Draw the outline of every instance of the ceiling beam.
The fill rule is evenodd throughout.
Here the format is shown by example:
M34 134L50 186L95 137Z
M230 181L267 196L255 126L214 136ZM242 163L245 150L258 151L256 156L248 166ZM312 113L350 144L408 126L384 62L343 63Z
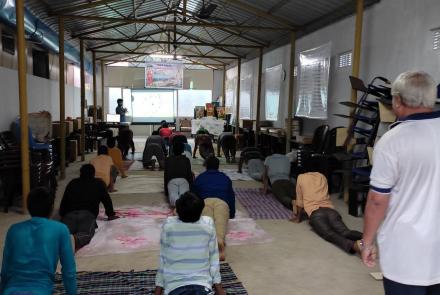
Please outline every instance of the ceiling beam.
M73 6L71 6L52 11L49 11L48 15L51 16L63 14L70 13L86 9L91 8L98 6L105 5L110 3L120 1L118 0L98 0L96 1L87 3Z
M116 54L136 55L147 56L151 54L152 53L141 52L121 51L100 50L97 50L96 53ZM183 57L196 58L218 59L237 59L240 57L230 56L217 56L199 55L198 55L176 54Z
M133 62L137 63L144 62L144 60L140 60L136 59L139 57L133 57L135 58L130 58L125 60L113 59L100 59L104 62ZM204 66L209 66L222 68L223 66L223 64L215 63L217 64L211 63L203 63ZM186 59L184 60L189 62L187 63L183 63L184 65L199 64L197 61L195 61L188 59Z
M224 48L222 47L226 47L223 44L217 43L218 44L214 46L210 46L216 49L233 55L244 58L244 56L242 56L230 50ZM179 34L191 40L196 41L200 43L204 43L204 41L199 38L188 33L185 33L178 31ZM237 46L232 46L235 47Z
M128 42L127 39L109 38L100 38L86 37L80 38L84 40L103 41L111 41L110 43L100 44L95 46L91 46L87 48L87 51L91 51L110 46L120 44L126 42L147 43L148 43L155 44L151 42L146 42L149 40L137 39L131 39L133 38L128 39L129 40L133 40ZM141 35L135 36L138 38L143 38L155 35L161 33L165 32L166 31L162 29L158 29ZM158 44L162 44L160 43L155 43Z
M173 26L175 22L171 21L163 21L148 19L119 18L113 17L86 16L82 15L73 15L68 14L64 15L59 15L66 19L75 19L87 21L94 21L130 23L142 23L147 24L168 25ZM271 27L251 26L241 25L219 24L214 23L194 22L176 22L176 26L191 26L198 27L219 28L223 28L241 30L248 30L267 31L283 31L288 30L287 28Z
M232 5L242 10L244 10L259 17L261 17L267 19L271 21L279 24L285 27L286 29L290 30L294 30L297 28L291 24L288 20L281 17L275 16L265 11L251 5L244 3L241 2L237 0L224 0L224 2Z
M78 32L79 33L73 34L72 33L72 38L76 38L81 37L92 34L97 33L111 29L117 28L120 27L127 25L127 23L119 23L106 27L104 27L100 26L100 28L95 30ZM165 16L173 12L170 11L161 9L150 13L146 19L152 19L158 17Z
M112 38L102 38L86 37L80 38L84 40L99 41L103 41L119 43L139 43L160 44L168 44L168 41L152 40L134 39ZM248 48L259 48L262 46L254 45L230 44L222 44L202 42L192 42L172 41L169 43L177 45L196 46L224 47ZM96 47L91 47L86 50L92 50L96 49ZM150 33L149 35L160 33L161 32ZM112 45L111 43L105 46Z
M271 44L265 41L259 40L255 38L244 35L243 33L235 30L224 28L218 28L222 31L234 36L236 36L248 41L265 47L269 47L270 45ZM197 18L196 14L189 11L187 11L187 15L191 15L193 19L195 19L200 22L203 23L209 23L205 20L204 20ZM181 12L180 12L181 14L183 13Z

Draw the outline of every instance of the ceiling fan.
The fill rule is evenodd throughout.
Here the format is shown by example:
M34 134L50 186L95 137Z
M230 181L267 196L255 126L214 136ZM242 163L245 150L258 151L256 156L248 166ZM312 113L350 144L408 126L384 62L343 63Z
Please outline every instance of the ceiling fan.
M216 9L218 6L217 4L211 3L205 4L205 2L206 1L202 0L202 6L197 14L197 17L204 20L214 21L221 22L234 22L234 20L230 19L223 18L212 16L212 14Z

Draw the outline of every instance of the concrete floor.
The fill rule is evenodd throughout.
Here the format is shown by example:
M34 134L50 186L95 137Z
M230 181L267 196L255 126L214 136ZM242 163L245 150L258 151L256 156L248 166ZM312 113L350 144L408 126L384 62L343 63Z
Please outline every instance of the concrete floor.
M275 239L271 243L251 245L233 246L227 247L226 258L236 274L251 295L284 294L309 295L325 294L330 295L351 295L355 294L370 295L383 294L382 283L373 279L368 272L379 270L365 268L358 257L348 255L331 244L320 239L310 228L307 222L299 224L294 224L286 220L257 220L258 225L268 232ZM158 251L147 251L129 254L108 255L77 258L77 271L116 271L143 270L157 267L158 261ZM163 193L133 194L117 194L111 194L114 206L131 205L157 205L165 202ZM7 214L0 212L0 238L4 241L7 230L11 224L27 219L28 216L11 212ZM69 180L78 176L81 163L77 162L69 165L67 172L67 178L59 183L55 208L58 208L61 197L65 187ZM336 206L348 226L354 229L361 230L362 226L362 219L348 216L346 204L339 200L334 200ZM156 179L159 183L163 183L162 172L136 171L136 175L142 174L151 179ZM250 188L261 187L260 183L253 181L234 181L234 187ZM203 167L199 165L193 165L193 171L203 171ZM224 168L235 168L233 166L225 165ZM124 178L117 181L123 182ZM239 209L241 204L236 204Z

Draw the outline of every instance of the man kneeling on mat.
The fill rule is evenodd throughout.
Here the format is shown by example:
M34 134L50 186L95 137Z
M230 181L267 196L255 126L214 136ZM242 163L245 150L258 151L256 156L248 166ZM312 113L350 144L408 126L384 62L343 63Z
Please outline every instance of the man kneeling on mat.
M328 191L328 186L326 177L311 167L306 167L307 173L300 174L297 179L296 192L296 200L292 201L292 204L295 209L291 221L296 223L300 223L304 210L309 218L309 222L315 232L321 237L327 241L334 244L350 254L360 253L359 242L362 238L362 233L360 232L348 229L344 223L339 213L335 210L330 198Z
M203 200L193 193L187 192L180 197L176 202L176 211L178 216L168 217L163 225L162 229L160 245L160 255L159 268L156 276L155 285L156 283L155 295L167 294L172 295L207 295L214 294L213 289L217 295L225 295L221 282L219 258L215 227L212 218L205 216L201 216L204 205Z
M96 226L96 219L99 213L99 206L101 202L104 206L106 215L108 216L108 220L113 220L118 218L114 211L112 201L107 191L105 184L101 179L95 178L95 169L93 165L89 164L84 164L80 170L80 177L75 179L71 180L67 186L62 199L59 210L59 214L63 223L67 225L71 234L74 236L75 244L75 251L89 243L94 235Z

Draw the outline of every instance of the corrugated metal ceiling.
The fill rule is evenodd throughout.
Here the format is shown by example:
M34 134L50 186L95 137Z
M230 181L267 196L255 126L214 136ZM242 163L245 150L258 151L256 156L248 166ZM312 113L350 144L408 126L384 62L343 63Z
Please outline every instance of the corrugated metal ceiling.
M269 27L279 27L283 24L294 26L305 32L311 31L308 27L316 29L318 23L326 25L321 19L335 13L341 18L347 13L354 13L354 0L316 0L312 1L294 0L187 0L186 8L187 14L186 22L204 22L229 25ZM26 7L48 25L57 31L58 23L58 17L50 13L67 9L66 14L115 18L150 18L161 21L173 21L176 13L178 23L183 21L184 0L96 0L92 1L80 0L25 0ZM177 26L177 37L179 42L202 42L219 44L216 48L205 46L178 46L177 54L236 56L245 56L255 51L255 48L247 48L229 47L219 48L221 44L246 45L268 45L286 37L288 30L273 31L243 30L227 28L213 28ZM76 44L79 37L98 38L135 38L147 40L168 40L166 33L157 33L161 30L173 30L173 26L150 24L118 23L106 21L86 20L67 18L65 21L66 37L73 37ZM97 50L125 51L133 50L137 52L144 50L148 51L167 50L167 44L128 43L114 44L116 42L86 40L86 47L92 47L105 44L110 45ZM201 19L197 17L203 4L216 4L217 7L208 19ZM201 58L195 60L205 63L212 63L213 59ZM370 5L381 0L367 0L365 4ZM123 54L117 54L111 58L128 57ZM98 58L110 55L97 53ZM233 61L224 59L223 64ZM173 32L170 39L173 40Z

